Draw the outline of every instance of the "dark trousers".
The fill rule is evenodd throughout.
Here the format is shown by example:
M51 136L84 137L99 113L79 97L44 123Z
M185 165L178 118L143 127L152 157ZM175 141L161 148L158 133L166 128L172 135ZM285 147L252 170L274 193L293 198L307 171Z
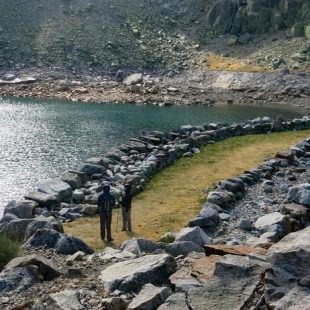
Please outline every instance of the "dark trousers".
M102 214L101 212L100 217L100 225L101 239L104 240L107 233L107 239L108 241L112 241L111 229L112 215L113 214Z

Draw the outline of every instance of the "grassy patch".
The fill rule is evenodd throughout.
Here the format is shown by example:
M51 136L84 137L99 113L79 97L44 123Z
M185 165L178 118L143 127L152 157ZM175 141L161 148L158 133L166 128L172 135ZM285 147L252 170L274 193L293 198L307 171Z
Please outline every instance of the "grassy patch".
M177 232L182 228L187 226L188 221L197 214L206 198L206 189L212 187L220 180L241 174L246 170L256 167L264 160L273 156L277 151L284 150L310 136L310 130L303 131L276 133L265 135L259 135L236 137L208 146L202 149L200 154L197 154L191 158L183 158L156 174L146 187L144 192L134 198L132 212L133 232L121 232L121 216L119 211L115 210L113 217L113 236L115 240L115 245L119 245L123 241L134 236L139 236L151 239L157 240L168 231ZM98 217L84 218L64 226L66 231L81 238L96 249L101 249L105 246L100 239Z
M18 255L20 251L20 247L18 243L9 239L3 235L1 233L0 236L0 272L4 266L12 259Z
M247 63L245 63L239 60L231 58L221 56L217 54L212 53L208 53L206 54L202 54L200 58L202 63L202 67L209 70L223 71L244 72L270 72L273 70L262 67L260 67Z

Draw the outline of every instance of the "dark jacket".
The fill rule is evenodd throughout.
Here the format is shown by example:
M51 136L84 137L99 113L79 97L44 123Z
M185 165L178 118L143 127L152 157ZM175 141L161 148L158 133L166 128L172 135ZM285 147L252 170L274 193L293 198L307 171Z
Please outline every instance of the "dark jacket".
M131 208L132 196L129 192L126 192L124 196L122 197L121 206L127 211Z
M112 210L115 206L115 197L108 192L104 192L98 197L98 201L97 203L99 210L100 214L107 215L112 215Z

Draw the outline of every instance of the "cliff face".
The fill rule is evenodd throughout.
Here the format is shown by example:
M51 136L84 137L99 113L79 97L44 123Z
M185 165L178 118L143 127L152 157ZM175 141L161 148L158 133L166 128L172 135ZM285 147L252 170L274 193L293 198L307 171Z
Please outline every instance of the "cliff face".
M180 67L194 49L195 44L208 42L209 37L213 35L250 33L258 34L288 27L300 20L306 20L310 18L310 0L228 0L215 1L207 0L167 0L88 0L13 0L0 2L0 67L18 64L41 66L65 66L70 68L96 66L106 70L121 68L147 68Z

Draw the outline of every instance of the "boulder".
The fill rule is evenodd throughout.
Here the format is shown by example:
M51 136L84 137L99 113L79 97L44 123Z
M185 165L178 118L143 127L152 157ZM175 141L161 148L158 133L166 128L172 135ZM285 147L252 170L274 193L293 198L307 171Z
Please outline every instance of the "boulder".
M122 83L127 86L134 85L141 83L143 79L143 77L142 73L134 73L136 74L132 74L128 76L124 79Z
M278 212L275 212L268 214L261 217L257 219L254 225L256 229L257 229L262 233L270 231L281 230L281 228L277 226L282 226L284 234L285 233L289 233L290 229L289 217Z
M246 308L246 304L255 291L265 271L265 265L262 261L255 260L245 256L227 255L222 260L216 263L214 273L210 280L205 283L202 287L190 289L188 293L188 304L189 308L199 310L210 309L214 310L231 309L239 309Z
M50 304L57 309L66 310L82 310L86 308L80 303L79 298L80 294L79 291L73 290L62 290L61 292L50 294L49 297Z
M61 180L55 179L50 179L46 181L39 184L38 189L39 192L42 192L56 197L57 201L61 201L65 199L66 198L71 197L72 193L72 189L70 185L67 183Z
M124 298L118 297L111 297L109 298L104 298L102 301L102 305L104 308L102 309L109 310L126 310L127 308L128 302L123 299Z
M73 190L80 188L81 188L82 184L82 181L79 175L74 173L66 172L61 179L63 181L69 184Z
M309 208L299 204L288 204L283 206L281 212L286 215L288 215L292 218L298 221L300 221L299 222L301 226L305 226L308 223L309 219Z
M157 310L183 310L188 309L185 293L183 293L179 292L181 293L176 293L167 298L166 302L160 306Z
M292 309L304 310L309 309L310 283L309 279L310 273L310 266L309 262L310 252L310 226L300 231L287 235L280 241L271 247L268 252L268 261L269 265L265 277L266 283L265 292L264 294L267 306L273 309Z
M84 197L84 193L83 191L79 189L75 189L73 192L72 197L73 202L76 203L80 203L82 202Z
M95 205L85 204L81 210L82 213L87 216L92 216L96 215L96 214L98 210L98 206Z
M178 235L176 237L175 241L187 241L191 242L200 246L203 246L204 244L208 244L212 243L212 239L208 237L204 231L199 227L195 226L197 227L190 227L182 229Z
M42 208L52 209L55 204L56 204L57 200L57 198L53 195L37 191L33 191L24 196L25 199L32 200L36 202L37 202L39 207Z
M137 256L141 256L142 252L148 253L152 253L160 248L159 247L155 242L146 239L133 237L135 238L133 238L128 240L122 243L120 247L121 250L135 254Z
M13 259L4 267L3 271L6 272L12 269L19 267L35 266L38 267L38 272L40 276L43 280L51 280L61 275L61 274L53 265L51 261L46 260L46 259L35 254L26 256L20 257L18 257Z
M214 192L209 192L207 200L211 203L216 204L220 206L226 206L231 202L234 200L234 196L231 192L225 191L212 191Z
M189 241L174 241L176 242L166 244L164 243L159 243L159 248L162 249L171 255L176 257L181 255L186 256L191 252L203 253L203 248L200 246L196 244Z
M18 267L10 269L7 271L2 271L0 274L0 291L3 295L3 293L19 293L27 289L40 281L40 276L38 267L34 265L30 265L25 267Z
M62 224L59 220L57 220L53 217L49 217L39 216L33 221L28 225L25 231L24 239L26 240L32 236L38 229L43 229L43 228L47 229L51 229L61 233L65 232L64 231Z
M212 208L213 207L206 203L196 218L190 220L189 225L191 227L197 226L204 227L214 227L218 225L220 221L219 215L217 211Z
M140 292L132 301L128 306L128 310L136 310L153 309L157 309L157 307L164 303L169 296L170 294L170 289L166 287L157 287L151 284L145 284Z
M35 220L33 219L19 219L15 220L11 220L10 222L0 224L0 232L5 234L8 238L21 242L24 240L26 230L29 224L33 222Z
M88 175L100 174L104 174L106 172L106 168L100 165L89 164L85 164L80 170L81 172L85 172Z
M107 268L101 272L100 279L104 284L105 290L110 292L117 289L123 292L135 291L134 292L139 291L144 284L151 283L155 285L159 285L166 282L170 275L176 271L176 262L174 258L167 254L159 254L157 255L149 255L126 261L117 263Z
M110 261L124 261L124 260L136 258L136 255L130 252L114 249L110 247L106 247L103 252L97 254L100 260L109 262Z
M27 249L32 247L36 248L39 247L50 248L54 249L57 254L63 254L67 255L76 253L77 251L81 251L88 254L92 254L93 250L85 243L80 239L75 237L68 234L62 234L54 230L48 229L38 229L22 246Z
M34 211L35 209L38 205L35 201L31 200L25 200L17 201L17 202L13 200L10 203L5 206L3 214L11 213L22 219L28 218L32 218L34 215Z
M305 183L300 185L294 186L290 188L288 193L288 197L287 197L289 202L292 202L305 205L308 206L310 206L310 185L309 183Z
M188 290L194 287L199 287L203 285L191 274L191 272L190 268L186 267L182 267L168 278L173 287L175 292L188 292Z

